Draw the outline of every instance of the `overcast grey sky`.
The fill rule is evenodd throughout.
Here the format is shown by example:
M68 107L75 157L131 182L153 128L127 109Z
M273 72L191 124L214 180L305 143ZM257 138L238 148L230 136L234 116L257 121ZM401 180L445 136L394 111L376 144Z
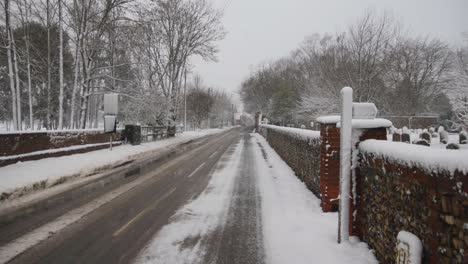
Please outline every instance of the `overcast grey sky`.
M225 39L219 43L218 63L212 62L206 63L198 59L194 60L195 69L203 78L207 85L233 92L237 91L241 82L248 74L251 69L261 63L271 61L286 55L300 44L306 36L316 33L331 33L345 30L348 25L354 22L365 13L366 9L371 9L377 12L388 12L396 19L401 22L405 29L411 30L412 34L431 35L456 45L462 43L461 32L468 32L468 0L299 0L213 0L214 5L221 9L225 8L223 22L228 33Z

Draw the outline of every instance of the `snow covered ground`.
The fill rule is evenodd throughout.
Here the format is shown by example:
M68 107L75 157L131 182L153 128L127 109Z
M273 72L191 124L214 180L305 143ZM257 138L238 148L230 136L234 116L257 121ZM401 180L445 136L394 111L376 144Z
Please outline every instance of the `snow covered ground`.
M248 142L253 152L253 166L259 189L261 204L260 222L262 227L258 232L262 233L265 263L293 263L297 264L308 263L347 263L354 264L377 263L375 256L365 243L360 242L353 238L351 242L337 244L338 213L323 213L320 207L320 202L295 175L291 169L268 144L262 136L252 133ZM243 150L243 140L241 139L234 152L229 158L229 163L222 162L212 176L207 188L202 194L179 210L171 219L170 223L163 228L140 254L136 263L203 263L203 256L212 252L206 252L207 248L203 243L216 230L224 230L226 224L229 207L229 201L233 199L233 184L241 177L242 171L241 156L246 154ZM195 241L194 245L185 248L187 241Z
M0 194L4 192L12 192L20 188L27 188L42 181L47 187L52 185L65 177L76 177L85 176L116 163L120 163L133 158L138 155L142 155L146 152L150 152L168 147L172 145L184 142L212 134L219 133L228 129L224 129L212 129L186 132L173 138L143 144L136 146L126 145L114 147L112 151L108 149L99 150L81 154L77 154L66 156L49 158L31 161L21 162L0 168Z
M262 154L262 150L259 145L255 144L257 170L262 198L262 216L265 247L267 259L266 263L294 263L298 264L305 263L343 263L354 264L377 263L376 259L365 243L355 241L348 243L337 244L338 213L322 213L319 199L297 178L292 170L268 144L266 140L256 133L254 138L263 148L266 158Z

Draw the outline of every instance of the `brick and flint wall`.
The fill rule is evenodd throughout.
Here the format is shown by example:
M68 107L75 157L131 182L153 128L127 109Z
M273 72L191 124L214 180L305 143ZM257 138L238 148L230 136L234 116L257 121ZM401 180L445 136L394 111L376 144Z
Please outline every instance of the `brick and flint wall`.
M354 170L351 189L350 234L357 236L375 250L375 254L380 263L395 263L397 235L402 230L413 233L423 242L423 263L468 263L468 169L443 169L449 160L452 164L468 167L468 159L458 150L437 150L426 147L386 141L387 132L385 127L353 127L354 142L353 161ZM340 149L340 132L335 120L328 118L321 123L319 140L309 141L303 137L299 137L286 131L291 129L262 126L261 132L274 149L306 184L310 190L320 197L323 212L336 211L338 207ZM390 159L365 150L367 144L379 144L374 150L381 151L380 144L392 144L389 149L398 150L396 157ZM433 156L435 162L427 162L426 166L401 161L415 158L432 151L442 151ZM402 151L403 147L410 148ZM378 139L372 141L367 139ZM403 153L406 157L402 159ZM419 148L416 152L414 148Z
M320 197L320 148L320 139L317 134L310 137L299 135L293 132L296 130L298 131L302 129L289 129L289 131L282 129L279 127L262 125L260 131L270 145L293 170L299 179L303 181L310 190L318 197Z
M457 170L450 172L446 170L430 168L421 165L413 164L413 165L383 156L361 151L361 159L357 177L357 191L358 195L354 226L354 234L358 236L375 250L376 257L382 263L394 263L396 239L398 232L402 230L408 231L419 237L423 245L423 263L440 264L451 263L468 263L468 203L467 199L468 187L468 173ZM434 151L428 147L426 151Z

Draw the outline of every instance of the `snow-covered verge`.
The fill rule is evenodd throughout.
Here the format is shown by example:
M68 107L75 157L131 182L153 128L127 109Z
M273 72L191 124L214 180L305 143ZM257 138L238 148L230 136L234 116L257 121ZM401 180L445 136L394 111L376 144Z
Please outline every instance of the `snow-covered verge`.
M457 170L465 174L468 173L468 149L452 150L432 148L429 148L425 146L410 144L399 142L394 142L379 140L367 140L360 143L359 148L361 152L366 153L405 165L409 167L415 166L423 169L429 172L438 171L447 171L453 174Z
M76 177L83 177L112 166L132 159L140 155L158 150L195 139L208 135L223 132L229 128L223 129L212 129L186 132L177 136L177 137L154 142L145 143L137 146L128 145L124 145L116 147L111 151L108 149L99 150L85 153L59 157L41 159L32 161L20 162L0 168L0 194L4 193L8 194L19 195L30 192L37 189L42 189L50 187Z
M165 263L169 264L176 263L202 263L205 252L204 245L202 239L216 231L226 220L230 200L236 174L240 166L241 155L244 143L242 139L237 145L227 164L221 160L218 164L205 190L195 199L177 211L175 215L171 217L170 223L162 228L162 229L155 237L142 251L137 258L136 263Z
M309 130L305 129L278 126L272 125L268 125L264 124L260 127L274 130L288 134L305 140L315 139L319 139L320 137L320 131Z
M323 213L318 200L295 175L291 169L268 144L264 138L257 134L253 134L257 142L263 146L267 159L263 158L262 151L258 144L254 144L255 160L261 194L262 220L267 263L277 264L290 263L300 264L305 263L321 263L340 264L345 263L354 264L377 263L375 256L365 243L359 242L354 236L350 242L337 243L338 218L337 213Z

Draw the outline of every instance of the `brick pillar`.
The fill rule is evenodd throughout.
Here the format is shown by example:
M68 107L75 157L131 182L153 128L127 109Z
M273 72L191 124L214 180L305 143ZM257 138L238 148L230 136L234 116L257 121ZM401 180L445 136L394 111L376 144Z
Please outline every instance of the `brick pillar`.
M356 200L352 199L350 203L350 222L349 231L350 235L361 237L360 225L358 221L354 219L354 214L355 210L359 210L359 208L362 208L360 202L359 196L362 176L361 178L359 167L355 169L356 181L356 196L357 194ZM370 139L383 140L387 140L387 132L385 127L380 127L378 128L370 128L355 130L353 130L353 133L361 133L359 140L356 144L356 150L358 147L359 143L365 140ZM351 195L353 195L352 188L353 190L353 185L351 185Z
M334 212L339 210L339 202L338 198L340 186L339 182L340 160L340 130L336 125L339 120L339 116L331 116L327 117L321 117L316 120L320 125L321 146L320 149L320 191L321 207L324 212ZM386 140L386 127L381 127L377 128L367 128L353 129L353 134L361 133L359 140L356 144L356 148L360 142L369 139ZM352 212L353 214L355 206L353 202L351 202L351 219L353 219ZM350 221L350 234L354 234L351 231L355 229L354 224ZM360 177L356 177L357 183ZM357 188L359 188L359 184L357 184Z
M336 123L321 123L320 128L321 145L320 150L320 181L321 207L324 212L329 212L338 211L338 206L339 202L337 198L339 194L339 171L340 161L339 157L340 143L340 130L336 127Z

